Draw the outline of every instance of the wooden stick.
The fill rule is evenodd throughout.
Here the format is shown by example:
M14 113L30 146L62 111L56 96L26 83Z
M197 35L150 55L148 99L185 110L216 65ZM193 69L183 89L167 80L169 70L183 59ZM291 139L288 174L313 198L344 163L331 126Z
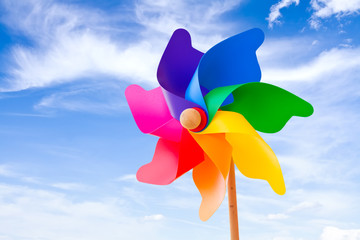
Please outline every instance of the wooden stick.
M229 175L228 180L228 190L229 210L230 228L230 232L231 240L239 240L238 220L237 209L236 185L235 180L235 173L233 160L232 159L231 163Z

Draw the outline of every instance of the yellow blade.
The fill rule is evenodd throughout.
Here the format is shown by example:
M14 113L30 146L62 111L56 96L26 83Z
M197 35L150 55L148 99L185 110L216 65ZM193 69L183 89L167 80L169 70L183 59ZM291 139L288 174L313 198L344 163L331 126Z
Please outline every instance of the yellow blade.
M245 134L258 135L256 131L244 117L240 114L235 112L223 111L218 111L215 115L213 119L207 128L201 132L197 133L198 134L203 134L224 133L241 133Z
M240 172L247 177L252 178L259 179L263 179L267 181L276 193L282 195L286 192L285 185L281 169L278 161L273 151L272 150L261 137L254 136L250 135L233 133L228 133L226 136L227 141L232 145L233 149L233 160Z
M285 193L285 184L279 163L274 153L271 149L255 130L241 114L235 112L223 111L218 111L209 126L203 131L199 133L193 133L192 135L204 150L206 152L207 150L203 148L202 144L198 142L199 136L200 135L207 137L218 135L225 132L227 142L233 147L232 155L234 162L242 174L250 178L263 179L269 182L270 185L275 192L281 195ZM214 146L214 148L222 148L219 146Z
M202 200L199 211L199 216L202 221L208 220L215 212L221 204L225 196L226 190L226 179L224 179L221 173L215 165L209 158L205 153L205 158L203 162L196 166L193 170L193 178L194 182L198 189L202 197Z

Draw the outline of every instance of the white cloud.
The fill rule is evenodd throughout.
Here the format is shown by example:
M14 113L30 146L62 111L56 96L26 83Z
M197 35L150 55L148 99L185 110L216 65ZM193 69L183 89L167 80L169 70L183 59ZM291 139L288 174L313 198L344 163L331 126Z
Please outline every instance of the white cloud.
M271 240L304 240L302 239L296 239L292 237L276 237Z
M321 207L321 204L317 202L314 202L304 201L300 203L294 206L293 206L290 208L288 210L289 213L300 211L311 209L313 209Z
M4 165L0 165L0 176L8 177L12 177L17 175L8 167L10 166Z
M12 72L11 86L9 90L15 91L35 87L45 87L61 83L69 82L83 78L91 79L98 78L105 78L102 76L111 76L122 80L125 79L137 82L142 82L155 83L156 66L160 56L154 52L153 47L150 43L144 42L139 43L126 49L122 49L114 42L105 36L99 36L90 32L84 32L79 34L70 34L67 36L62 36L55 40L48 46L43 49L35 50L22 47L18 47L13 50L13 54L17 67Z
M341 229L334 227L325 227L321 235L321 240L360 240L360 229L348 229L350 230Z
M267 215L267 219L272 220L281 220L289 218L289 216L285 214L280 213L278 214L269 214Z
M274 38L270 37L266 38L264 42L257 51L257 54L260 65L262 71L271 68L279 68L284 69L307 63L316 57L323 49L321 44L324 42L319 42L313 45L314 39L310 37L301 35L297 35L296 37L280 37ZM264 74L261 76L266 77L266 75Z
M281 18L282 14L281 16L280 10L284 8L288 8L290 5L295 4L296 6L298 5L300 0L280 0L279 2L271 6L269 16L265 19L269 22L268 23L269 28L273 28L274 23L275 24L280 24L281 22L277 19Z
M135 181L136 183L136 175L134 174L128 174L124 175L115 179L117 181Z
M329 17L333 15L342 16L352 14L358 14L358 10L360 10L360 0L312 0L311 5L315 12L314 13L315 16L321 18L325 18Z
M146 221L156 221L163 220L165 218L164 215L160 214L157 214L153 215L145 216L144 219Z
M324 79L330 76L337 75L341 76L343 74L353 69L358 69L360 66L360 48L332 48L332 49L324 51L315 58L310 61L291 68L280 67L278 68L268 68L264 65L263 72L263 80L271 82L284 81L311 81Z
M310 4L314 12L309 20L310 26L315 29L319 29L321 26L321 19L328 18L332 16L336 16L339 20L342 17L354 14L355 15L359 14L360 6L360 0L311 0Z
M103 83L96 83L78 84L76 87L51 94L42 98L39 102L34 105L34 109L49 114L54 110L65 109L63 110L107 114L113 114L123 109L123 107L128 107L125 103L123 92L125 91L122 86L110 81Z
M162 0L158 1L142 0L136 3L135 11L138 22L146 27L146 32L147 34L156 32L167 35L167 36L177 28L183 27L190 30L195 37L201 37L200 42L209 42L208 36L214 38L214 32L218 34L223 32L231 27L231 22L226 24L218 20L218 17L231 10L242 2L241 0L228 0L222 1L216 0L203 2L191 0L179 1L170 1Z
M233 25L220 20L220 16L240 4L241 0L229 0L225 1L215 0L204 3L196 2L191 0L178 2L160 1L138 1L126 11L118 10L111 14L94 9L74 4L64 4L57 1L16 1L2 0L0 3L6 11L1 20L16 33L30 41L30 46L19 44L12 47L8 62L8 68L6 77L0 80L0 91L18 91L30 88L44 88L69 83L81 84L86 81L91 85L102 85L106 92L111 91L116 84L121 85L120 81L125 82L126 86L129 82L152 86L157 85L156 76L157 66L170 36L175 29L181 27L188 29L192 35L195 48L205 51L224 38L221 34L229 32ZM51 114L55 113L59 109L103 114L115 112L122 108L125 104L124 98L117 96L115 101L109 97L96 100L88 98L91 91L80 89L61 90L44 97L34 106L36 110ZM110 78L113 82L112 86L107 83ZM132 26L127 25L130 18L132 22Z
M7 13L2 20L11 28L24 36L34 43L32 47L20 45L13 48L11 62L13 67L9 70L10 75L7 86L2 86L3 91L9 90L14 91L35 87L43 87L72 81L82 78L101 78L100 76L111 76L118 79L139 82L145 81L151 84L155 82L156 66L161 56L158 48L145 40L135 40L131 43L120 39L125 38L124 32L114 31L111 27L114 18L94 9L79 8L75 5L67 5L56 2L37 1L19 2L2 1L2 5L7 9ZM124 31L128 28L123 24L120 29ZM125 18L118 16L120 22Z
M176 28L183 27L189 28L194 36L198 37L197 41L200 46L208 46L219 41L222 36L212 34L209 38L209 33L216 29L218 33L225 32L225 25L218 21L218 17L238 5L241 0L214 1L203 3L188 1L175 2L163 1L140 1L135 4L134 16L121 16L116 25L121 30L131 32L134 36L130 41L123 31L113 31L112 25L114 17L95 9L80 8L76 5L66 5L53 1L49 2L43 1L14 2L3 0L2 5L7 10L3 20L8 26L34 42L34 46L30 47L19 45L12 49L12 59L13 67L10 71L10 77L7 82L8 86L1 86L3 91L15 91L35 87L45 87L66 82L70 82L82 78L99 78L109 76L122 80L137 82L146 82L151 85L156 82L156 68L169 37ZM140 31L136 28L129 28L124 20L130 17L134 19L136 25L146 27Z
M64 190L74 190L79 191L83 190L87 188L88 187L83 184L79 183L67 182L60 182L58 183L54 183L49 185L52 186L52 187Z
M34 177L26 176L13 170L13 168L9 165L2 164L1 166L0 164L0 177L3 177L13 179L17 179L26 183L35 183L35 184L39 183L39 181L38 179Z
M154 221L148 221L144 222L142 218L134 217L129 216L126 206L122 200L116 199L103 199L95 201L73 201L70 196L53 191L48 191L12 185L6 185L2 184L0 187L0 223L2 227L1 234L5 239L66 239L125 239L165 239L158 232L162 225L151 223ZM159 220L159 216L154 218Z

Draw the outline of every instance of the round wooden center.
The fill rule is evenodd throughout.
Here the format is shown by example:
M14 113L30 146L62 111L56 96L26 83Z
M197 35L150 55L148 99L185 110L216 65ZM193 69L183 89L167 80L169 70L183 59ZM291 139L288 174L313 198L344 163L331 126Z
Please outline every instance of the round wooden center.
M180 116L180 122L183 127L189 130L191 130L195 129L200 126L201 122L201 114L196 110L192 108L188 108L183 111Z

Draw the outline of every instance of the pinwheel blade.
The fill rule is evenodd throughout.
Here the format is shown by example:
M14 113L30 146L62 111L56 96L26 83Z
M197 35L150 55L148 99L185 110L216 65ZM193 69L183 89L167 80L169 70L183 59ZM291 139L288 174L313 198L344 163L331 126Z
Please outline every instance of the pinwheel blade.
M201 132L197 133L197 134L209 136L207 135L209 134L230 133L237 133L253 135L258 136L257 132L255 130L244 117L240 114L235 112L223 111L218 111L215 115L212 121L206 129Z
M250 178L259 179L267 180L271 187L277 194L282 195L286 192L285 185L280 165L277 158L272 150L261 137L254 136L234 133L228 133L226 136L227 141L233 146L233 160L235 164L241 173L245 176Z
M199 84L210 91L218 87L239 84L250 82L256 82L260 81L261 73L259 65L257 60L256 53L257 48L261 45L264 39L264 33L259 29L255 28L239 34L238 34L219 43L206 52L199 63Z
M265 83L248 83L240 86L232 92L234 100L231 104L221 107L222 110L238 112L243 115L256 130L267 133L274 133L279 131L282 129L292 116L309 117L314 111L311 104L291 93L279 87ZM213 98L217 98L216 93L212 95Z
M196 70L203 53L192 47L190 34L184 29L177 29L173 34L164 52L159 64L157 74L158 81L163 90L168 107L173 117L178 120L182 111L188 108L201 107L206 113L206 106L200 92L202 103L199 104L191 99L185 99L186 90Z
M191 132L192 136L202 149L206 155L214 164L221 173L224 179L226 179L228 175L230 167L232 149L231 145L227 142L225 138L225 134L220 133L218 134L208 134L208 135Z
M203 151L186 129L183 129L180 143L174 142L163 138L159 138L152 161L139 169L137 173L137 179L142 182L159 185L164 185L169 184L179 177L199 164L204 160L204 153Z
M179 177L199 164L204 161L204 152L197 142L191 135L188 130L184 129L183 128L181 143L180 142L179 164L178 168L177 177Z
M254 129L241 114L235 112L219 111L215 115L209 126L203 131L199 133L193 133L203 137L215 136L221 133L225 133L226 141L232 146L232 157L234 162L242 174L250 178L267 180L274 191L279 194L285 194L285 185L279 163L274 153L271 149ZM200 141L198 145L202 146Z
M208 121L211 122L213 118L218 111L220 107L229 96L232 96L231 93L244 84L236 84L238 85L233 85L222 87L215 88L206 95L205 95L204 99L208 112Z
M191 37L189 33L184 29L177 29L172 35L160 61L158 68L157 75L158 81L161 87L170 92L180 97L185 98L185 92L193 76L201 58L204 54L192 47L191 42Z
M200 164L194 168L193 173L193 178L194 182L198 189L202 197L202 200L199 211L200 220L204 221L208 220L215 212L221 204L225 196L226 190L226 179L223 178L222 173L218 169L213 162L209 157L205 156L205 160Z
M179 157L180 145L181 144L161 138L158 141L153 159L151 162L139 168L139 169L136 175L138 181L151 184L161 185L165 185L169 184L175 180L177 175L177 170L179 162Z
M180 120L180 116L182 112L186 109L191 108L200 108L206 112L206 108L205 103L201 106L197 104L197 103L182 97L180 97L164 89L163 90L164 96L168 105L171 114L175 119Z
M144 133L150 134L164 138L171 141L179 142L181 138L182 127L180 123L174 119L171 115L164 97L160 87L147 91L141 87L137 85L131 85L126 88L125 95L127 99L129 106L134 118L136 123L140 130Z

